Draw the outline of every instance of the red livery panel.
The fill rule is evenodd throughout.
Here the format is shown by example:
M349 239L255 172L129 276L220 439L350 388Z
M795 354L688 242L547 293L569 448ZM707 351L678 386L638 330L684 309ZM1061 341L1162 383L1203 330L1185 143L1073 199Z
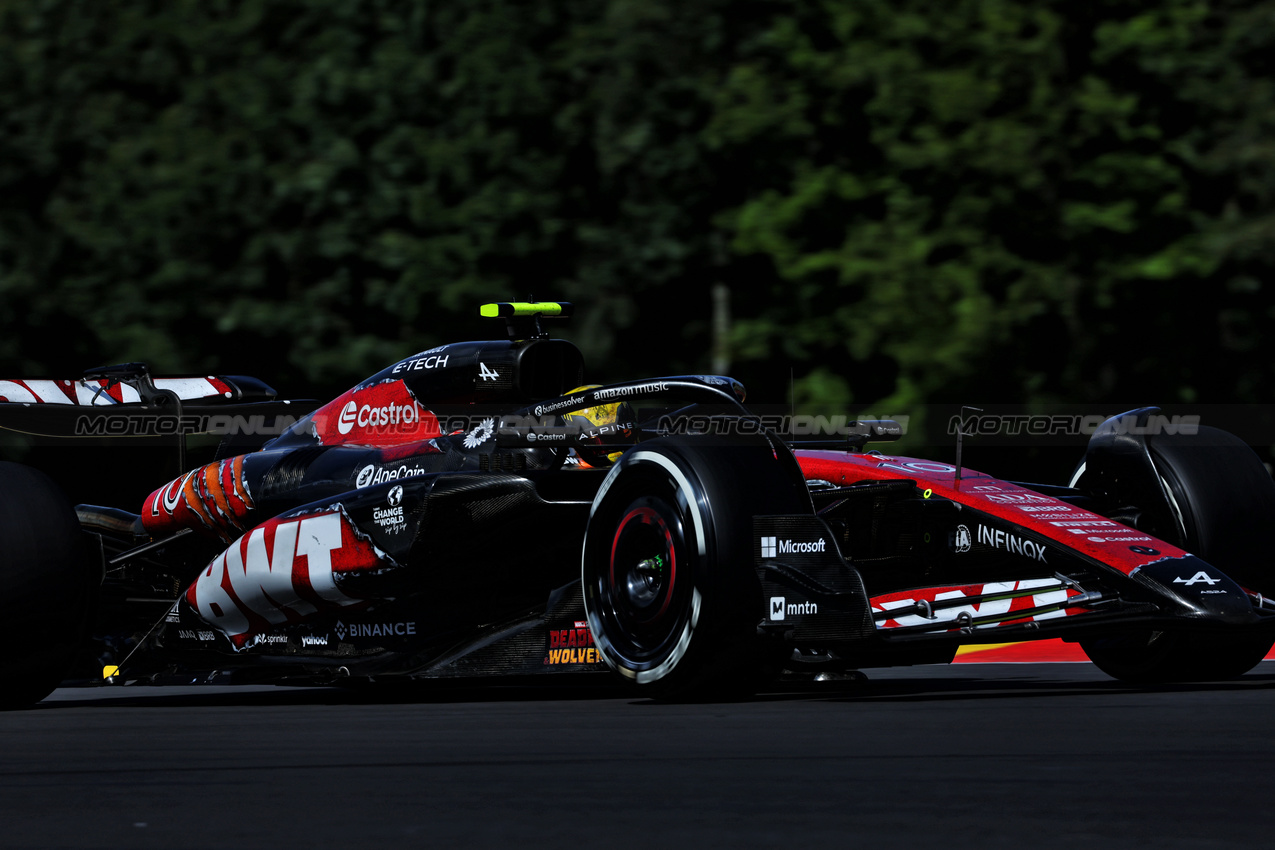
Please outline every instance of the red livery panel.
M367 387L350 390L314 412L311 421L314 434L322 445L362 445L384 447L424 441L441 436L440 426L434 414L420 405L402 380L393 379Z
M1178 557L1188 554L1182 550L1101 516L1019 485L1003 481L973 470L964 469L960 481L955 479L955 467L941 462L875 454L850 454L842 452L797 450L795 454L806 478L824 480L841 487L868 481L911 478L933 495L953 501L1022 527L1128 574L1140 567L1167 557Z

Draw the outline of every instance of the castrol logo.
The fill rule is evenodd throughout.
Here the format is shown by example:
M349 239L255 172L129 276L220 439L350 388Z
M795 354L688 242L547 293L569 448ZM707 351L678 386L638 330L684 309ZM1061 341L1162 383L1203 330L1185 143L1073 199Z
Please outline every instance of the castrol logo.
M349 434L356 425L360 428L385 428L391 426L413 425L420 421L420 410L413 402L400 405L391 403L383 406L364 405L360 407L353 401L349 401L342 410L337 421L338 432L343 435Z
M356 423L357 417L358 407L354 401L349 401L342 410L337 423L338 432L343 435L349 434Z
M343 444L392 445L439 436L437 420L429 410L420 406L402 381L392 380L353 390L329 403L314 414L313 433L326 445Z

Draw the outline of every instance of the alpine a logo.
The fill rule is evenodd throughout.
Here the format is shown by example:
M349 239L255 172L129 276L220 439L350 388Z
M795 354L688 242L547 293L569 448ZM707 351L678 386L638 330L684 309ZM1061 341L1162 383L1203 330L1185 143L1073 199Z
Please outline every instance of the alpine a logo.
M821 553L826 551L826 541L821 538L816 541L804 541L800 542L789 539L781 540L774 536L762 536L760 540L762 558L774 558L781 554Z
M1207 572L1200 570L1189 579L1185 579L1181 577L1177 577L1172 581L1187 586L1191 586L1197 583L1205 583L1211 586L1215 584L1220 583L1221 579L1212 578Z
M412 424L419 422L420 414L415 404L398 405L393 403L377 407L369 405L358 406L352 399L344 406L337 420L337 431L343 435L348 435L356 425L361 428L374 427L383 427L387 425Z

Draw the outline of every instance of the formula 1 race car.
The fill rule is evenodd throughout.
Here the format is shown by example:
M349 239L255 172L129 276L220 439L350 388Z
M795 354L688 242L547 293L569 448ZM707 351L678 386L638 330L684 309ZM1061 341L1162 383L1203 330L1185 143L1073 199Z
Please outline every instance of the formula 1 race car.
M1151 435L1155 409L1136 410L1101 424L1069 486L1017 484L944 463L864 451L901 433L892 420L858 421L848 436L805 442L781 438L744 405L744 387L727 376L676 376L587 387L578 349L541 331L541 320L570 315L570 304L540 302L483 306L483 315L506 319L509 339L443 345L398 361L325 405L280 402L261 381L238 377L152 378L141 363L92 370L83 379L0 381L0 428L75 437L162 437L210 430L208 420L281 422L287 427L231 430L208 462L186 469L126 508L71 504L53 478L27 464L0 463L0 608L11 637L0 703L13 708L39 701L61 683L270 682L307 684L618 672L642 693L662 698L716 698L749 694L773 679L844 679L863 667L949 662L960 645L1059 637L1078 642L1101 669L1133 684L1232 677L1250 670L1275 642L1275 563L1268 528L1275 511L1275 485L1254 452L1234 436L1211 428Z

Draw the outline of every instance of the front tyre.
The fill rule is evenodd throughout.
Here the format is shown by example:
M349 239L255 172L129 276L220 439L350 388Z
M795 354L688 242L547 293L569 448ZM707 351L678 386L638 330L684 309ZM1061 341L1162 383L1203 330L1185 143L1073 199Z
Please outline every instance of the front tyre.
M1268 595L1275 593L1275 546L1266 530L1275 519L1275 483L1254 451L1236 436L1215 428L1200 425L1195 434L1163 434L1147 438L1148 452L1158 481L1142 481L1142 492L1164 491L1167 508L1144 529L1197 555L1243 585ZM1239 677L1258 664L1270 649L1274 640L1268 632L1231 634L1196 631L1162 631L1142 630L1127 634L1079 641L1082 648L1098 668L1115 678L1135 684L1221 680Z
M1145 630L1106 638L1093 638L1081 642L1082 647L1093 663L1107 675L1129 684L1148 685L1182 682L1218 681L1236 678L1247 672L1263 659L1272 644L1271 638L1259 635L1240 635Z
M585 538L582 567L585 608L598 650L609 667L651 695L663 698L695 699L743 696L755 689L779 649L760 642L756 627L764 611L760 586L753 568L752 516L810 511L804 483L784 462L786 449L760 439L746 444L717 445L685 439L663 438L628 451L610 472L595 498Z

